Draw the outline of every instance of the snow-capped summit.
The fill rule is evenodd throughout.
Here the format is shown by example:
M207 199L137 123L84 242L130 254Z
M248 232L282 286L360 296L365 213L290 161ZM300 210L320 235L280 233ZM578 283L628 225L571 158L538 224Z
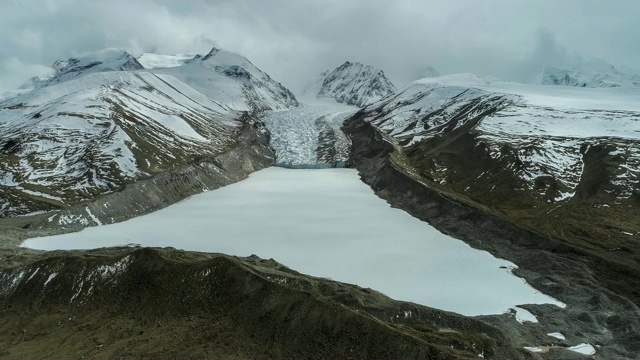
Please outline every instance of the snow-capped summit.
M431 66L428 66L425 70L422 76L424 78L428 78L439 77L440 75L440 74L436 69Z
M322 98L332 98L341 103L363 107L395 92L396 88L392 82L385 76L383 71L370 66L364 65L358 62L352 63L348 61L331 71L324 71L317 80L305 90L304 95Z
M226 105L235 110L250 111L257 113L274 110L279 110L299 106L295 96L287 89L253 64L243 56L223 49L214 48L204 56L197 55L180 66L153 69L152 72L170 75L179 79L201 93Z
M136 59L122 50L109 49L79 58L54 63L55 76L46 80L34 79L18 95L0 100L0 198L0 217L29 214L40 211L54 211L93 201L101 196L115 192L130 184L196 164L202 159L210 159L243 146L246 137L259 137L260 125L254 122L256 114L299 106L292 93L240 55L217 49L180 66L151 69L144 69ZM251 153L258 154L262 143L256 143ZM242 169L250 169L250 165L242 164Z
M109 71L126 71L143 69L144 67L133 56L122 50L113 48L109 48L78 58L71 58L65 61L59 60L54 63L52 67L55 71L55 75L46 81L46 84L59 83L72 79L85 74Z
M548 65L541 68L537 74L531 79L530 83L538 85L557 85L594 88L603 87L640 86L640 76L626 73L618 70L612 65L603 60L593 59L578 66L562 67Z
M202 56L194 53L184 53L172 55L163 55L151 53L144 53L137 59L140 64L147 69L164 68L176 67L181 66L191 61L196 57Z

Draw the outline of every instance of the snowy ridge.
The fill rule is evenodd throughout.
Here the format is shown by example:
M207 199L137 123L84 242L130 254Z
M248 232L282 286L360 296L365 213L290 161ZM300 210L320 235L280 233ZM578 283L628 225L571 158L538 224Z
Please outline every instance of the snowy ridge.
M198 158L214 156L228 150L235 142L241 123L237 120L247 112L256 113L298 106L297 102L290 92L240 56L215 49L207 55L180 67L145 71L134 58L123 52L109 49L93 55L58 64L58 74L31 91L0 102L0 216L14 216L50 210L91 200L100 195L116 191L125 184L194 162Z
M580 67L568 67L544 66L530 81L531 84L544 85L555 85L596 88L601 87L615 87L640 86L640 76L626 73L618 70L611 65L603 61L594 60Z
M341 103L363 107L382 98L395 92L396 88L393 84L384 74L381 70L357 62L353 63L347 61L336 69L330 72L329 71L323 72L317 80L305 90L304 95L319 98L331 98Z
M247 59L237 54L214 48L205 56L198 55L184 65L175 67L150 70L155 73L160 73L173 76L197 91L233 110L248 111L259 114L269 111L286 109L299 106L295 96L287 89L279 83L275 81L267 74L256 67Z
M640 145L640 104L637 100L640 92L637 87L621 91L614 89L567 89L559 92L547 91L548 87L499 82L489 82L469 73L437 78L422 79L399 91L393 96L371 105L365 119L387 134L397 145L410 149L412 145L421 143L460 129L469 124L465 131L471 131L477 138L478 144L485 148L491 158L499 162L509 162L512 171L529 191L549 201L564 201L574 196L582 175L585 155L591 146L607 148L612 161L619 163L610 180L610 192L620 198L627 199L633 196L634 186L640 179ZM437 182L444 183L451 181L445 165L434 161L430 175ZM505 144L511 150L505 154Z
M519 100L518 96L490 93L482 90L458 86L442 86L438 84L430 84L414 83L386 99L369 107L371 109L383 104L384 108L381 113L372 112L367 120L396 139L400 143L407 145L435 136L444 132L449 132L463 126L486 111L496 106L502 106Z
M193 60L197 54L193 53L189 53L172 55L164 55L149 53L145 53L136 59L146 69L165 68L181 66Z
M109 48L78 58L71 58L65 61L59 60L55 62L52 66L56 72L52 78L46 79L43 85L48 85L67 81L82 75L86 74L110 71L130 71L143 69L143 67L133 56L122 50L118 49Z

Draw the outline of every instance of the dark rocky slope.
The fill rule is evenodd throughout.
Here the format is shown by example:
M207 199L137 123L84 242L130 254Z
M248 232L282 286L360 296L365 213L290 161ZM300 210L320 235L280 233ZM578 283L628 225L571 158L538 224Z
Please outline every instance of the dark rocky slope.
M80 252L55 252L13 257L13 266L0 268L0 358L201 358L392 359L408 358L435 359L475 358L480 354L490 358L525 358L526 352L511 348L500 330L477 320L408 303L394 301L372 290L299 274L271 260L262 260L256 257L239 258L222 255L186 252L170 249L111 248ZM409 310L413 316L403 316Z
M367 108L347 121L343 129L352 141L352 165L358 169L362 179L374 189L377 195L387 200L392 206L400 208L418 218L428 222L442 232L463 240L476 248L487 250L496 256L510 260L520 267L514 273L523 277L536 288L568 304L567 309L559 309L552 306L526 306L538 318L539 324L526 323L517 327L508 326L501 317L487 317L486 321L495 323L511 333L513 341L521 346L557 344L546 333L560 329L570 341L590 343L598 345L597 358L640 358L640 294L637 284L640 274L638 270L594 253L585 248L526 228L493 213L488 206L473 206L444 187L433 188L427 180L410 171L403 153L391 144L387 135L363 119L368 115ZM413 159L428 159L427 151L438 147L431 144L413 150ZM452 144L468 135L464 128L454 136L438 138L443 144ZM555 347L546 356L553 358L568 358L576 355ZM452 148L464 153L464 147L451 146L448 156L456 156ZM483 117L489 111L476 116ZM476 161L471 157L468 162Z
M158 210L177 202L189 196L208 190L212 190L244 179L252 172L272 165L276 158L268 144L269 138L261 123L247 114L240 117L241 125L234 136L235 140L228 150L220 155L208 157L204 156L174 170L161 173L125 186L119 191L102 196L91 202L65 208L59 212L33 216L0 219L0 247L12 246L26 238L80 230L88 225L106 224L118 222Z

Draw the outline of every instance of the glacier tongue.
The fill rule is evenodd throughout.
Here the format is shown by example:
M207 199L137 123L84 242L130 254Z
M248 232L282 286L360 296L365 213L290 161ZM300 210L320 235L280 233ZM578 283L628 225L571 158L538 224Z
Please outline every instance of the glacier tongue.
M328 102L308 105L285 111L273 112L262 119L271 134L270 145L275 150L277 165L285 167L306 168L333 167L345 162L348 157L348 151L350 144L347 138L340 129L344 120L358 110L356 107L344 105L333 102Z

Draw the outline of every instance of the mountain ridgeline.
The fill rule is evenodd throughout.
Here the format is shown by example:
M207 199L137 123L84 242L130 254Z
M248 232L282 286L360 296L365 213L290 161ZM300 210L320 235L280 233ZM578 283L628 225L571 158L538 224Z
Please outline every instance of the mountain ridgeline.
M605 61L601 60L593 59L577 66L557 66L549 65L542 67L539 71L530 81L531 84L544 85L553 85L596 88L617 87L640 86L640 75L620 70Z
M267 111L280 110L300 106L293 94L240 55L216 49L203 56L198 56L181 66L172 68L144 69L135 58L121 50L109 49L88 56L55 63L56 74L36 82L33 90L0 102L0 160L0 216L8 217L61 210L47 220L59 226L71 225L82 226L112 222L154 210L193 193L197 189L210 189L244 177L250 172L271 164L274 158L268 143L268 136L257 117ZM191 177L187 186L176 191L157 190L165 195L147 205L122 199L123 203L112 198L108 205L98 206L93 203L104 195L120 193L127 187L142 182L165 183L164 177L179 177L191 169L202 176ZM228 159L245 160L234 164Z

